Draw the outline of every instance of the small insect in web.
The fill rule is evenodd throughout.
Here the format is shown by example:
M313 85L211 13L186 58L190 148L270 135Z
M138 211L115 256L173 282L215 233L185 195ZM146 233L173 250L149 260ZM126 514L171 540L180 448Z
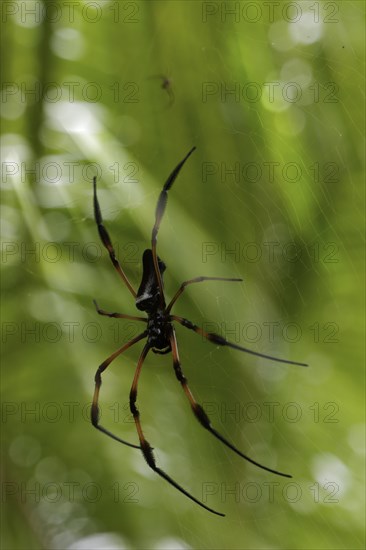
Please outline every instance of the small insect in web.
M194 398L182 369L174 326L174 321L207 339L215 345L226 346L246 353L273 361L306 367L306 364L266 355L235 344L212 332L207 332L187 319L171 313L173 307L188 285L208 281L224 281L239 282L243 279L199 276L183 282L167 306L164 293L163 276L167 265L157 256L157 236L167 203L168 193L184 164L195 149L194 146L170 174L159 196L155 213L155 222L152 230L151 248L144 251L142 259L142 281L136 293L134 289L117 259L110 237L104 225L98 200L96 178L93 182L94 194L94 214L101 240L108 252L113 265L133 297L138 310L145 312L146 316L137 316L121 313L111 313L99 308L98 304L94 301L97 312L104 316L138 321L146 325L144 330L109 356L99 367L95 375L95 388L91 411L91 422L99 430L119 442L133 448L140 449L149 467L187 497L203 508L219 516L225 515L209 507L191 494L162 469L157 465L153 450L143 433L139 411L136 405L138 385L143 364L149 351L159 354L172 353L175 376L180 383L196 418L203 427L234 452L257 467L280 476L291 478L292 476L262 465L242 452L214 428L203 408ZM139 445L129 443L111 432L99 423L99 394L102 381L102 374L111 363L115 359L136 343L146 338L146 342L139 357L129 396L129 403L139 439Z
M174 95L172 79L162 74L157 74L149 77L147 78L152 79L157 79L161 80L161 89L165 90L168 96L169 101L167 105L166 104L166 108L172 107L174 103L175 99Z

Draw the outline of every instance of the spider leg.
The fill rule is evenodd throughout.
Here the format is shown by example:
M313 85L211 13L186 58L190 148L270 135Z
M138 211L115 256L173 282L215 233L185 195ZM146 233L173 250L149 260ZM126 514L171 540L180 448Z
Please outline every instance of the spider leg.
M205 331L190 321L184 318L173 315L171 315L169 319L176 321L185 327L201 335L207 339L215 344L222 346L227 346L244 352L249 354L282 363L290 364L300 366L306 367L309 365L304 363L283 359L257 352L230 342L221 336L215 333Z
M149 342L147 343L143 349L139 359L130 393L130 410L133 415L140 442L140 447L144 457L149 467L170 484L187 497L203 508L217 515L223 516L225 515L210 508L197 499L184 489L167 474L157 466L151 445L146 439L143 433L140 421L140 414L136 404L138 383L143 363L150 348Z
M188 285L205 281L216 280L224 281L241 282L244 280L240 278L230 278L214 277L210 277L200 276L183 282L178 290L167 307L165 312L169 313L172 307Z
M93 179L93 199L95 220L97 224L100 237L103 244L108 251L111 260L115 268L130 291L134 298L136 298L136 293L123 270L119 262L116 257L114 249L109 235L106 229L103 224L103 220L97 196L97 189L96 176Z
M94 299L93 302L95 306L97 311L99 315L115 318L121 318L125 319L141 321L146 322L148 321L148 319L143 317L134 316L126 314L116 313L109 313L102 309L100 309L96 301Z
M164 81L162 88L166 90L169 98L169 102L167 106L167 108L172 106L174 103L175 99L174 92L171 85L170 81L166 81L168 82L166 85Z
M195 147L193 147L179 164L177 165L169 176L159 196L155 213L155 222L152 231L152 236L151 241L153 258L156 277L159 285L161 305L164 305L164 300L162 280L158 264L157 251L156 253L157 236L162 218L164 214L168 197L168 191L172 186L182 167L186 161L195 149Z
M114 359L133 345L148 335L146 330L145 332L139 335L131 340L119 349L110 356L99 366L95 375L95 388L91 410L91 421L93 426L110 437L128 446L135 448L140 448L139 446L127 442L121 439L99 424L99 408L98 403L100 387L101 387L102 381L101 375Z
M193 413L202 426L214 435L218 439L237 454L254 465L264 470L284 477L291 478L292 476L267 467L250 458L239 450L224 437L212 427L210 420L201 405L197 403L188 385L187 380L182 370L178 352L177 342L174 329L173 330L170 339L172 348L173 360L173 365L177 379L181 384L184 391L190 403Z

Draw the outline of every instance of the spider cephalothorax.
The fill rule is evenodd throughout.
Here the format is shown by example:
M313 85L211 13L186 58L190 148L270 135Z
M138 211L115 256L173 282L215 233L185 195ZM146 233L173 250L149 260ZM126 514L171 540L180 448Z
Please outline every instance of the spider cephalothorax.
M195 148L192 148L182 161L177 165L168 178L159 196L155 214L155 223L152 230L151 248L144 251L142 260L143 268L142 280L137 294L118 261L108 233L104 226L97 196L96 180L94 177L94 213L100 237L110 256L112 263L134 298L137 309L146 313L148 317L142 317L118 313L110 313L101 309L95 304L99 314L110 317L136 320L146 324L145 330L116 351L99 366L95 376L95 388L91 412L91 421L96 428L116 440L128 446L140 449L148 465L158 474L178 490L200 506L216 515L225 515L212 509L189 493L165 472L157 466L152 448L143 433L140 420L140 414L136 405L138 383L143 363L149 351L161 354L172 352L174 372L188 399L193 413L202 426L228 447L244 459L265 470L284 477L292 477L288 475L260 464L243 453L213 428L209 419L202 406L197 403L189 387L181 366L173 322L177 322L186 328L195 332L217 345L230 347L254 355L282 363L305 366L306 364L278 358L253 351L228 341L220 335L205 331L187 319L171 314L172 307L188 285L210 280L233 281L242 281L242 279L200 276L183 282L170 302L166 305L163 287L163 274L166 268L165 264L157 255L156 249L159 227L167 204L168 192L184 164ZM102 380L101 375L113 360L133 345L146 338L147 339L139 358L130 393L130 409L134 419L139 439L139 446L125 441L100 425L98 400Z

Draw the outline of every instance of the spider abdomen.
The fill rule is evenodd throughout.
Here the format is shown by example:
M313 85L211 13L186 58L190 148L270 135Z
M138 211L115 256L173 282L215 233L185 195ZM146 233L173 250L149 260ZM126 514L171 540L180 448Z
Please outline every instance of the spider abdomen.
M155 269L152 251L151 249L146 249L143 254L142 262L143 264L143 271L142 280L136 296L136 307L140 310L148 313L156 311L159 306L161 299L160 291ZM161 278L166 268L165 263L158 257L158 264Z

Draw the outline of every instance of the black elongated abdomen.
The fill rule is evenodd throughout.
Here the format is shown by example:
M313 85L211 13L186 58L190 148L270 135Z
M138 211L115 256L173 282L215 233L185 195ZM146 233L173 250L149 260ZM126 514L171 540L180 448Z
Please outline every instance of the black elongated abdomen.
M142 280L137 293L136 300L136 306L139 310L149 312L156 311L160 303L160 291L158 282L155 271L153 257L151 249L146 249L143 254L142 260L143 268ZM158 264L162 280L163 280L163 274L166 268L165 264L158 256Z

